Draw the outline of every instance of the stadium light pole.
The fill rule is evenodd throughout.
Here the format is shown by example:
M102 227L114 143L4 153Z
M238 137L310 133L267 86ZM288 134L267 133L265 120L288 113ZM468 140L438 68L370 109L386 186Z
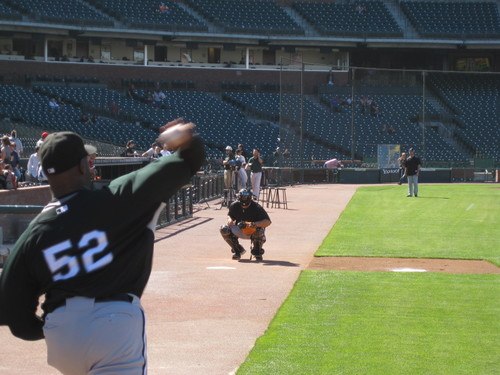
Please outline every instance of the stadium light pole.
M48 62L48 40L46 36L44 39L44 62Z
M282 81L283 67L283 57L280 57L280 67L279 86L279 135L281 141L282 123L282 109L283 103L282 99L283 95Z
M278 145L280 146L282 143L282 125L283 127L282 118L283 94L282 89L283 91L282 85L283 63L283 58L281 55L280 60L280 66L279 87L279 108L280 106L279 113L279 140ZM282 157L278 155L279 165L278 163L279 169L279 184L281 187L281 175L282 161L281 163ZM284 150L280 148L280 150L282 156Z
M301 158L300 156L301 164L301 183L304 183L304 156L303 137L304 115L304 91L303 86L304 66L303 55L301 55L301 62L300 85L300 152Z
M421 155L422 159L425 159L425 120L426 116L425 109L425 102L426 94L425 96L426 80L426 73L425 69L422 73L422 150Z
M355 138L354 129L355 129L354 124L354 117L355 107L354 94L355 72L355 68L352 68L351 87L351 140L351 158L354 163L355 155L355 141L354 136Z

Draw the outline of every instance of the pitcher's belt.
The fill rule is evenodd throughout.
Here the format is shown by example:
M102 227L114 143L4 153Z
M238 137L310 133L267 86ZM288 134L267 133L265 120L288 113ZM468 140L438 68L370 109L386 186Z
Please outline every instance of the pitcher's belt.
M95 303L103 302L120 301L132 303L134 298L132 295L125 293L121 293L110 296L93 298ZM58 308L66 305L66 298L58 303L50 306L50 307L46 312L47 314L52 312Z

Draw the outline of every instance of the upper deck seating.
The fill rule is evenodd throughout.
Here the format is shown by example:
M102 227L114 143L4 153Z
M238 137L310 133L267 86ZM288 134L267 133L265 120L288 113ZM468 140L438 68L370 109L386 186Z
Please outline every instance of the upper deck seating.
M336 2L305 2L297 1L291 6L319 31L322 35L357 36L370 36L395 37L403 35L402 31L393 17L382 1L362 1L335 3Z
M101 14L82 2L77 0L53 1L55 0L4 0L12 7L27 15L32 19L37 20L54 23L73 24L80 25L113 26L113 20L109 16Z
M498 12L498 5L494 2L443 2L421 1L403 1L401 4L402 9L413 25L422 36L432 37L463 38L489 38L493 37L498 38L500 35L500 18Z
M137 28L188 31L207 31L207 27L203 21L197 19L182 8L177 2L173 1L141 0L142 1L132 0L93 0L95 6L132 27Z
M208 19L228 32L266 34L304 34L304 30L280 7L274 1L252 0L239 1L229 0L188 0L190 6Z
M22 16L19 12L14 9L13 9L7 5L0 2L0 18L3 19L21 20Z

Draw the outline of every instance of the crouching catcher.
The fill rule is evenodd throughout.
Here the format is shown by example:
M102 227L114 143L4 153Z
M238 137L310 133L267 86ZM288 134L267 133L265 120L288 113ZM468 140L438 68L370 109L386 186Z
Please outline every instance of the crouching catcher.
M238 192L237 200L230 205L228 215L228 221L226 225L221 226L220 231L223 238L230 246L233 254L232 259L239 260L246 251L239 243L239 239L250 239L251 243L251 253L257 260L261 260L264 253L263 245L266 241L265 230L271 223L269 216L263 207L252 199L253 195L251 189L243 189Z

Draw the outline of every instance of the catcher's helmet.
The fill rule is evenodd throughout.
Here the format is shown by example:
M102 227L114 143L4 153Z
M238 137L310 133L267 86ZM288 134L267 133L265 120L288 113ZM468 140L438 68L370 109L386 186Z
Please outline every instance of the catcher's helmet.
M251 190L249 189L241 189L238 194L238 198L242 205L245 207L249 206L252 201L253 195Z

